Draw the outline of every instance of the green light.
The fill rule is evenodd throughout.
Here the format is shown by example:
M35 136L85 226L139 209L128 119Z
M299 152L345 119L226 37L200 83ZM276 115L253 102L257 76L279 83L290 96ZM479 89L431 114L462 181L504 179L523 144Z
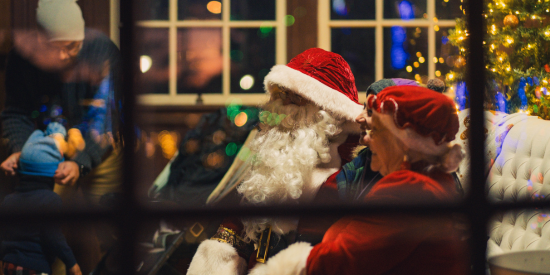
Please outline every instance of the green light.
M294 16L290 15L286 15L285 18L285 25L288 26L292 26L294 24L295 20Z
M231 142L226 146L225 151L228 156L232 156L236 154L238 149L238 146L234 143Z
M272 31L273 27L266 24L267 23L262 23L260 27L260 32L264 34L267 34Z
M35 110L35 112L34 110L31 114L31 116L33 119L38 117L39 116L39 112Z
M230 55L231 59L235 61L242 61L242 60L244 56L244 55L241 51L237 50L231 50Z

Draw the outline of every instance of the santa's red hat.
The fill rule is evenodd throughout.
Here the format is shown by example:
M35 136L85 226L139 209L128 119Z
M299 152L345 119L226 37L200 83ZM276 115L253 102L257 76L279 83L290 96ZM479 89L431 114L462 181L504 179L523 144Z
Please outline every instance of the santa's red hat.
M305 51L294 58L286 65L275 65L267 75L264 80L264 86L267 93L270 94L274 85L278 85L287 88L318 105L324 110L331 112L335 115L353 121L361 112L363 107L358 101L358 95L354 77L348 64L340 55L317 48L312 48Z
M367 99L368 108L373 111L373 116L378 116L381 123L405 144L410 149L426 155L442 157L443 166L449 171L455 171L462 158L461 146L457 144L450 146L459 128L458 116L454 102L447 96L424 87L414 86L396 86L386 88L377 95L369 95Z

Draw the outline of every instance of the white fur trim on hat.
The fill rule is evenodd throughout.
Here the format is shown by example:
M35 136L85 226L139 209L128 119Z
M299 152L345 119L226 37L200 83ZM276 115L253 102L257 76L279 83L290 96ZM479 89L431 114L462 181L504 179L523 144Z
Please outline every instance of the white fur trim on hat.
M84 40L84 29L85 25L81 10L75 0L41 0L38 2L37 15L37 22L47 33L50 41L80 41Z
M250 275L299 275L306 274L306 270L307 260L311 251L314 248L308 243L301 242L293 244L268 260L266 264L258 264L251 270Z
M321 82L297 70L291 68L285 65L275 65L264 79L264 87L267 93L270 94L272 85L277 84L293 91L316 104L325 110L333 113L336 115L352 121L362 112L363 106L354 102L344 94L327 86Z
M192 275L202 275L206 274L215 275L240 275L245 274L247 267L247 263L243 258L239 256L235 248L228 244L219 242L215 240L204 240L199 246L192 260L189 268L187 274Z

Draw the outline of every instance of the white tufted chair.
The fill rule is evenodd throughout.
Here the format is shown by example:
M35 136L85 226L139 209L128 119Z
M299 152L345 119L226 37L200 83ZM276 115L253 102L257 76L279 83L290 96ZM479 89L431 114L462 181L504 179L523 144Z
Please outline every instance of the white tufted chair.
M486 191L489 201L493 203L526 201L531 200L550 200L550 122L535 117L520 113L509 115L497 112L485 112L486 120L486 170L487 174L486 183ZM545 212L535 209L498 213L492 217L488 224L489 238L487 250L488 257L511 251L534 250L550 250L550 210ZM469 160L467 144L467 133L468 123L467 118L470 113L466 110L461 112L459 116L461 126L455 142L461 143L467 155L459 170L458 175L464 185L468 185L469 171ZM469 186L463 186L467 190Z

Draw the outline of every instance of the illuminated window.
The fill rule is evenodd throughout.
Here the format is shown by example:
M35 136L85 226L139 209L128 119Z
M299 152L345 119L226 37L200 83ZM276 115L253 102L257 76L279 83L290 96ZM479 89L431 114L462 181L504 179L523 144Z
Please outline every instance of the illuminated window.
M355 77L358 90L364 91L370 83L383 78L392 78L396 77L414 79L416 75L420 75L420 79L424 84L428 79L443 76L452 68L445 62L424 62L428 60L443 60L454 54L447 44L448 29L455 25L455 18L461 16L460 0L438 1L416 0L389 0L363 1L335 0L319 0L319 24L318 28L319 42L319 47L333 51L342 55L350 64ZM440 75L435 75L438 70Z
M193 105L201 101L206 105L224 105L236 96L245 104L255 105L268 99L263 90L263 79L273 65L286 63L286 27L293 24L294 18L286 14L286 5L285 1L265 0L258 1L202 0L165 0L159 1L139 0L137 16L137 38L140 44L136 46L140 59L140 70L138 90L138 103L145 105Z

